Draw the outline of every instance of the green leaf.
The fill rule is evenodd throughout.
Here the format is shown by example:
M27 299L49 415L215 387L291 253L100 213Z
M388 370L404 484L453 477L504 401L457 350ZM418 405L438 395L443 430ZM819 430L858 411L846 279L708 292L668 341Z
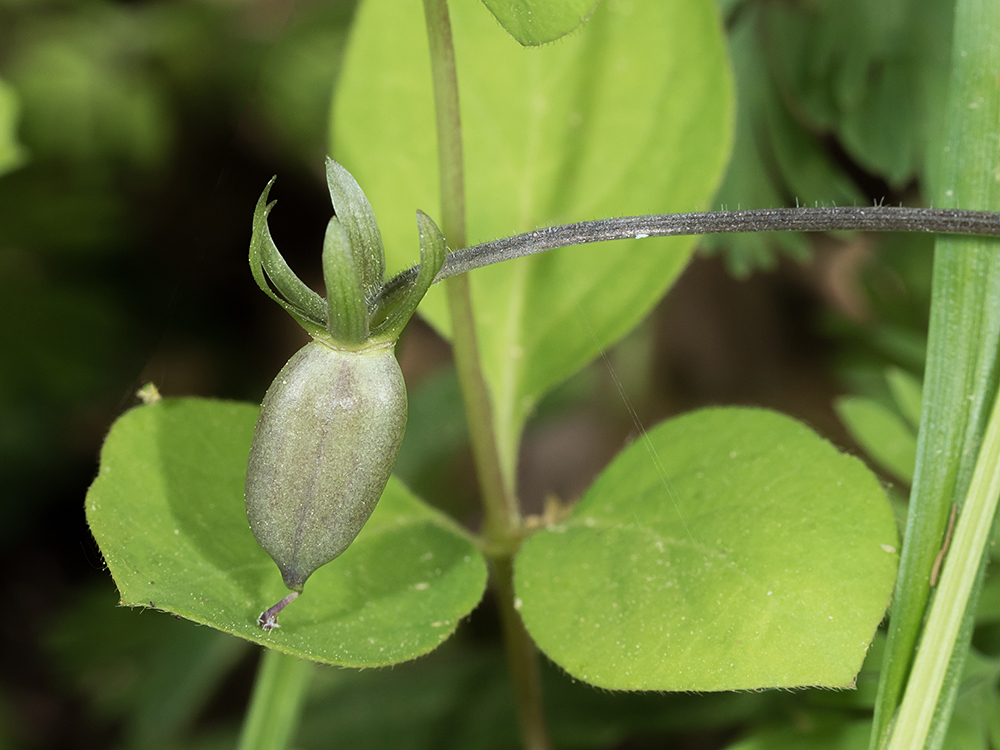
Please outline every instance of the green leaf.
M853 437L877 463L908 483L912 483L916 452L916 439L915 428L910 426L904 419L875 399L863 397L845 397L836 400L835 409Z
M552 41L572 31L585 21L588 15L597 3L597 0L482 0L504 28L522 45L537 45Z
M13 88L0 78L0 175L10 172L23 164L27 156L22 146L17 141L17 131L19 108L18 96Z
M429 652L453 632L459 620L479 602L485 585L485 564L473 544L446 518L424 504L393 479L358 539L341 557L312 575L303 595L281 614L281 628L266 634L255 623L260 612L287 594L276 567L251 536L243 505L244 474L257 409L249 404L193 399L163 401L129 411L114 424L102 451L100 471L86 498L87 518L126 606L154 606L296 656L339 665L376 666L397 663Z
M515 581L518 604L527 629L545 653L576 678L610 689L683 690L708 691L802 686L851 687L887 605L896 570L898 538L892 512L877 479L857 459L842 453L793 419L765 410L721 408L699 411L663 423L627 449L602 473L567 521L530 536L516 558Z
M921 631L921 639L907 681L907 685L886 746L899 749L940 748L960 689L959 677L969 651L974 626L978 595L983 583L987 555L1000 489L1000 400L993 407L975 464L973 475L956 524L950 530L950 548L936 583L936 589Z
M876 632L861 668L855 679L854 690L837 691L818 689L809 690L799 694L804 704L810 708L835 709L846 711L870 711L875 703L878 687L879 671L884 653L885 635L881 629Z
M527 50L496 28L496 21L479 2L464 0L450 4L459 76L470 244L558 223L606 216L706 209L724 167L730 139L732 111L731 82L717 10L708 0L665 0L644 3L602 2L582 30L557 44ZM566 248L476 271L471 276L478 337L506 471L512 476L521 428L540 397L630 330L649 312L687 263L695 240L688 238L659 238ZM390 271L413 264L412 211L418 207L433 213L439 204L432 91L424 21L418 3L366 0L359 7L334 105L333 153L359 179L380 220ZM445 296L433 288L419 309L444 334L449 330Z

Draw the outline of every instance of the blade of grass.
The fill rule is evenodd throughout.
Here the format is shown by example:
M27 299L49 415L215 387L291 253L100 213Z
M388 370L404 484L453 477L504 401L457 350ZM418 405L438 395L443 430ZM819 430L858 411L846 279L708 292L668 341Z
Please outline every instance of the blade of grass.
M989 411L997 389L1000 324L1000 242L982 238L943 237L937 240L923 403L913 487L872 731L871 748L884 748L907 681L931 592L930 573L943 542L951 507L967 495ZM1000 205L1000 183L996 180L1000 158L1000 5L991 0L961 0L957 2L946 138L943 148L937 204L949 208L996 210ZM935 703L933 737L944 736L936 727L949 719L971 631L968 625L956 628L948 652L953 660ZM968 595L975 601L978 592L974 585ZM950 647L964 634L959 648ZM960 554L954 541L952 555ZM924 683L913 690L929 689Z
M1000 491L1000 399L995 405L975 468L971 485L952 539L952 551L947 557L914 664L888 746L898 750L920 750L924 747L934 719L939 714L938 707L969 600L980 571L983 552L992 534L992 522Z

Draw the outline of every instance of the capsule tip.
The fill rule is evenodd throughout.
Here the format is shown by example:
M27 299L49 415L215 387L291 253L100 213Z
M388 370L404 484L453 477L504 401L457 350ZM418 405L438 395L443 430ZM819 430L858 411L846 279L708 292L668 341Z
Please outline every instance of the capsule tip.
M276 604L268 609L261 613L257 620L258 626L266 632L280 627L277 621L278 614L290 603L299 596L299 592L293 591Z

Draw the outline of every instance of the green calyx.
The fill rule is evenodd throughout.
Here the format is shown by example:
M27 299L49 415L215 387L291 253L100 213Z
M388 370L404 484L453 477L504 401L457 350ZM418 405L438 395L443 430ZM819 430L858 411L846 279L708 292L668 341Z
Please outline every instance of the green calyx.
M423 212L417 211L420 251L420 272L404 287L384 291L385 259L381 236L370 204L351 174L334 160L327 158L327 180L335 214L327 226L322 256L323 275L327 291L325 299L311 289L296 276L279 252L269 232L267 217L276 202L268 202L268 194L276 178L271 178L256 205L249 256L252 273L259 287L290 314L314 338L338 349L359 350L395 342L444 263L447 250L444 238L435 223Z

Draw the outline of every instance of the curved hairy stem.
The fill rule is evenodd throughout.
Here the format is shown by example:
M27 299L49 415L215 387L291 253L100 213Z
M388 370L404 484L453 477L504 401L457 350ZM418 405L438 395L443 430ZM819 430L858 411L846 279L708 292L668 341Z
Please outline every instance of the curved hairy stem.
M914 232L963 235L1000 236L1000 213L984 211L875 206L866 208L842 207L790 208L649 215L587 221L545 228L465 248L450 253L437 277L438 281L478 268L560 247L623 239L639 239L647 237L783 231L822 232L848 230ZM386 284L386 293L408 282L417 275L418 266L401 272ZM445 230L445 236L453 243L452 236Z

